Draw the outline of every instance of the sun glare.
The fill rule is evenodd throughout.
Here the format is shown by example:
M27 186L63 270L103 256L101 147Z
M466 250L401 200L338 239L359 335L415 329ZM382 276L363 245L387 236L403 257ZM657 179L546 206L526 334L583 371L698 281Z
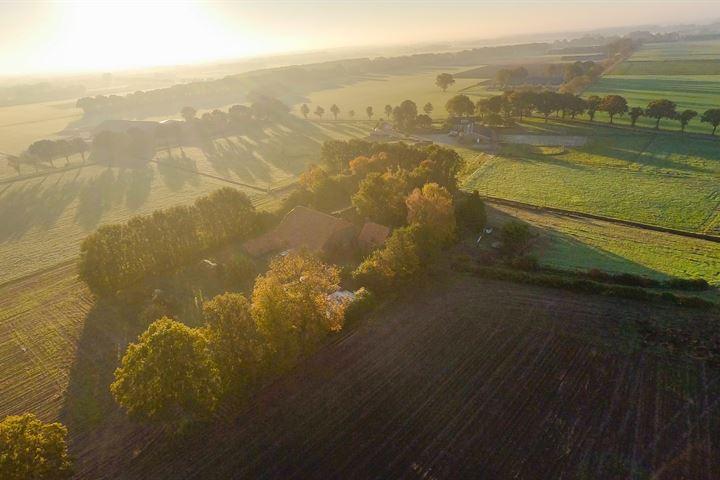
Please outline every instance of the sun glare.
M260 53L247 38L244 42L241 28L233 29L201 4L193 3L177 3L170 9L162 3L99 3L81 2L64 9L62 17L56 21L62 25L61 34L53 35L48 39L48 43L35 60L35 69L49 71L104 70L178 64Z

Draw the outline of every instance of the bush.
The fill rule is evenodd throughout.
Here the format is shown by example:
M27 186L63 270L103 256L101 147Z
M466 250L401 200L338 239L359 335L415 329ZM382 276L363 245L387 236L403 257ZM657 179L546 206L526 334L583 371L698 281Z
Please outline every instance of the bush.
M226 265L224 270L225 274L225 278L231 282L244 286L251 284L254 280L257 274L257 269L253 259L242 253L240 253L235 255L231 261Z
M510 256L519 255L528 246L531 236L529 226L525 223L515 220L511 220L503 225L500 232L503 245L502 250L506 255Z
M700 291L709 289L710 287L709 283L704 279L690 279L674 278L666 282L666 285L670 288L681 290L696 290Z
M355 292L355 299L346 307L345 316L346 321L351 323L356 322L366 317L377 305L377 300L374 294L364 287Z

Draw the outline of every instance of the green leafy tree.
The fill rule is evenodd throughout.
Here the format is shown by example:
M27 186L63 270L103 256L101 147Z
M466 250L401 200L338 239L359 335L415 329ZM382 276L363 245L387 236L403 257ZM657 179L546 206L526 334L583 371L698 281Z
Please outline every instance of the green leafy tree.
M593 121L596 113L602 101L601 97L593 95L587 99L587 103L586 112L591 122Z
M369 120L371 120L374 114L374 111L372 106L368 106L367 108L366 106L366 114Z
M84 139L77 137L70 139L70 143L72 151L81 155L83 163L85 162L85 156L88 149L87 143Z
M323 116L325 112L325 109L322 107L321 106L317 106L314 113L317 117L321 119Z
M681 131L684 132L689 122L693 119L698 116L698 113L693 110L687 109L681 112L680 112L677 118L680 122L681 126Z
M474 110L474 105L472 101L465 95L460 94L453 97L448 100L446 104L446 109L451 116L469 116L473 114Z
M513 111L521 118L525 115L531 113L536 97L536 93L528 90L514 91L507 97Z
M252 313L259 332L264 337L274 365L281 370L292 366L299 355L312 351L329 333L341 330L343 325L345 305L337 303L327 296L339 288L339 274L335 267L324 263L308 252L300 252L274 258L267 273L257 278L252 296Z
M429 102L423 106L423 110L426 115L430 116L434 109L433 105Z
M546 123L548 120L548 118L552 112L557 111L560 105L558 101L560 95L555 92L549 91L545 91L537 94L535 101L535 110L541 114L542 114Z
M112 394L119 404L131 417L156 421L166 424L181 424L186 421L206 417L215 409L220 386L217 368L212 359L205 336L199 330L188 327L176 321L164 317L151 324L135 343L130 344L122 360L121 365L115 372L115 380L110 387Z
M617 95L609 95L603 98L599 106L599 110L604 111L609 115L610 120L610 124L613 124L613 120L616 115L622 115L628 111L627 101L624 97Z
M454 237L456 224L453 199L451 194L443 187L435 183L427 183L420 188L416 188L409 194L405 201L408 213L407 220L408 225L419 224L425 226L428 233L441 244L445 243Z
M418 224L408 226L395 229L383 248L373 251L356 269L353 273L353 277L357 282L373 291L379 292L407 287L415 277L428 267L439 252L439 245L428 233L425 226Z
M308 116L310 112L310 108L306 105L308 104L302 104L300 111L304 118L307 119Z
M72 470L66 442L68 432L65 426L59 423L43 423L34 414L28 413L20 416L7 416L0 423L0 477L4 480L60 480L72 477Z
M503 225L500 232L501 235L502 247L504 253L511 256L520 254L527 246L531 237L530 231L528 225L522 222L515 220L511 220Z
M677 117L676 104L668 99L661 99L657 100L654 100L649 103L645 113L645 116L656 119L655 129L659 129L660 121L664 118L672 119Z
M194 108L190 106L186 106L182 108L180 113L182 117L186 122L190 123L195 119L197 114L197 110Z
M393 109L393 119L395 127L400 130L406 132L410 132L414 129L418 113L416 104L410 100L404 100L401 104Z
M449 87L455 83L455 81L452 75L448 73L440 73L436 78L435 84L445 92Z
M701 122L710 124L713 126L712 135L714 136L718 127L720 124L720 109L709 109L704 112L701 118Z
M261 370L263 349L263 343L251 314L251 304L242 294L232 293L226 293L217 296L203 305L203 315L205 323L204 332L209 344L209 348L213 359L218 368L223 390L227 392L240 392L258 379Z
M55 143L51 140L40 140L32 143L28 148L27 152L31 155L37 157L40 161L47 162L54 166L53 160L58 154L58 150Z
M389 120L393 112L393 107L389 104L384 107L384 112L386 116L386 119Z
M387 172L383 174L376 172L371 172L360 183L357 191L352 198L352 204L361 216L378 223L389 225L401 225L406 218L407 212L404 199L407 188L407 183L401 176Z
M335 120L337 120L337 118L340 112L340 108L335 104L334 104L330 106L330 111L333 115Z
M631 121L631 124L633 127L636 126L637 120L644 115L644 111L642 108L638 107L634 107L630 109L629 113Z
M456 209L456 216L459 224L474 234L477 234L485 225L487 218L485 206L477 189L458 203Z

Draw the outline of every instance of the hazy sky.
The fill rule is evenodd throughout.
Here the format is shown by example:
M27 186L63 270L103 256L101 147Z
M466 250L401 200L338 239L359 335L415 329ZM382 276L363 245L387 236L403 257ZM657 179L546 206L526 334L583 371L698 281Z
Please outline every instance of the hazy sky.
M16 1L0 0L0 75L63 71L100 71L231 58L267 53L366 45L405 44L429 41L489 38L527 33L579 30L604 27L654 23L707 22L720 19L720 0L691 1L675 0L566 0L482 1L424 0L228 1Z

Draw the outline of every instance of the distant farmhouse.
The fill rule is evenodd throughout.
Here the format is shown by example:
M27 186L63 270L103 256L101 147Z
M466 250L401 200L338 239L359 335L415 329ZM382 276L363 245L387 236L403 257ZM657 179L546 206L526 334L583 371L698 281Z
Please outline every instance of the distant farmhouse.
M246 241L242 247L247 254L254 257L259 257L288 250L299 249L306 249L315 253L327 254L359 247L367 251L382 245L390 233L390 228L374 223L366 223L360 231L349 221L303 206L297 206L286 215L275 229L256 238Z

